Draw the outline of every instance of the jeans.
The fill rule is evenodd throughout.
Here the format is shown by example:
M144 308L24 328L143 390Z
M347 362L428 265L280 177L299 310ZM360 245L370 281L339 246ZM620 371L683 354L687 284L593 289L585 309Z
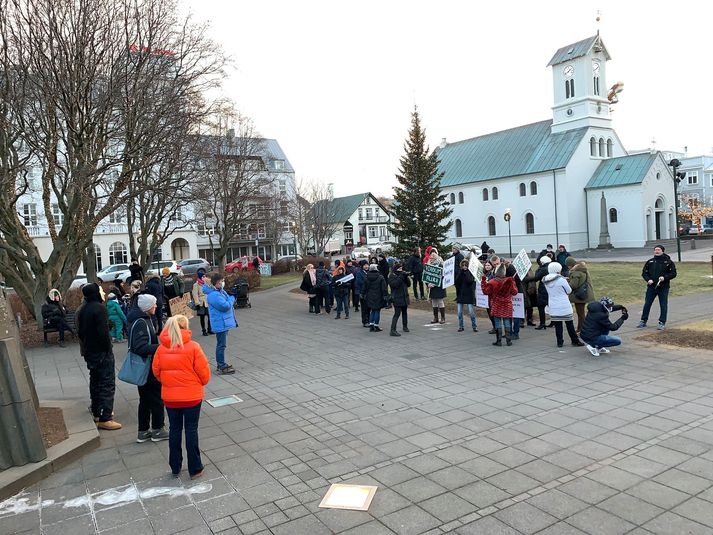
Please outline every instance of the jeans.
M160 429L164 427L164 405L161 396L161 384L155 377L150 369L146 384L142 386L138 386L139 399L138 410L138 432L147 431L150 429Z
M653 284L647 287L644 306L641 318L641 321L646 322L648 321L650 310L655 299L658 295L659 300L660 310L659 322L665 324L667 319L667 310L669 289L669 285L657 287Z
M414 298L418 299L418 293L417 288L420 288L421 299L424 297L424 285L422 279L422 273L413 273L412 276L413 282L413 286Z
M601 335L596 337L590 345L591 345L597 348L607 347L611 347L621 345L621 339L618 337L605 335Z
M505 333L508 334L512 326L511 322L511 318L506 318L494 317L494 326L496 330L500 331L502 325L505 330Z
M187 457L188 471L191 476L203 470L199 447L198 428L201 405L202 401L194 406L186 408L167 408L168 417L170 422L169 437L169 464L174 475L180 473L183 464L182 439L183 430L185 426L185 441Z
M84 355L85 360L89 371L89 386L91 405L91 409L93 416L98 417L100 422L104 422L112 420L112 416L115 390L115 364L113 352L109 351L104 353L92 353Z
M348 302L349 298L348 294L343 295L335 295L336 301L336 309L337 315L341 314L342 310L344 311L347 318L349 317L349 311L350 311Z
M403 328L407 328L408 324L407 307L398 306L394 306L394 314L392 318L391 331L396 331L397 324L400 316L402 319L402 324Z
M471 320L471 324L472 328L476 329L476 318L473 304L469 304L457 303L457 312L458 316L459 328L464 328L464 323L463 312L464 306L467 306L468 312Z
M370 313L369 323L374 326L378 326L380 319L380 315L381 309L372 309L371 308Z
M225 360L224 356L227 345L227 331L215 333L216 337L216 360L218 368L222 368L226 366Z
M520 318L511 318L512 324L512 334L519 336L520 326L521 328L521 322L524 321Z

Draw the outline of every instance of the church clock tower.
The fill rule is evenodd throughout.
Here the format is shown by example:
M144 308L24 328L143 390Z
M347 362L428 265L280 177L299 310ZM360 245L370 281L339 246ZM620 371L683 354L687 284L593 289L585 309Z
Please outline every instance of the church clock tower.
M552 133L556 133L583 127L596 127L611 128L611 118L609 112L609 102L607 98L606 62L611 58L598 34L589 38L561 48L555 53L548 65L552 67L554 96Z

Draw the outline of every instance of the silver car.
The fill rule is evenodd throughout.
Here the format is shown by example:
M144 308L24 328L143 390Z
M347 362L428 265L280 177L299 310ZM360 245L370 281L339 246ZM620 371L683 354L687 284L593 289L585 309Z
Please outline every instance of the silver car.
M178 262L179 269L181 274L186 275L195 275L199 269L203 269L207 274L211 269L211 264L205 259L200 258L198 259L185 259Z

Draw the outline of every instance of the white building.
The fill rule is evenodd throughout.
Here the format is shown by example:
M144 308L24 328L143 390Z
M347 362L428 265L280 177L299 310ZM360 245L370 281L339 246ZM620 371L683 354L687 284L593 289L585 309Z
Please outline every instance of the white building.
M546 244L564 243L570 250L598 247L602 231L602 195L606 203L606 226L612 245L616 247L641 247L648 241L675 238L673 181L671 172L660 153L629 156L611 125L610 102L607 95L606 62L611 58L600 37L597 35L557 50L548 64L552 69L554 93L553 118L548 120L453 143L442 143L437 150L443 177L441 185L453 204L453 224L449 237L452 241L478 243L484 240L498 252L508 251L510 239L513 251L540 249ZM505 219L505 212L510 212L509 226Z

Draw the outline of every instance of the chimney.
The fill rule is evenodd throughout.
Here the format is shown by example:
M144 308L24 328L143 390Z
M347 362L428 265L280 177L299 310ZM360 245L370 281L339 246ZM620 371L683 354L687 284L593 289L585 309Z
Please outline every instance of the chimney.
M334 196L334 187L333 183L329 183L327 188L328 192L328 198L330 201L333 200Z
M439 146L439 148L445 148L447 146L447 142L445 137L443 137L441 142Z

